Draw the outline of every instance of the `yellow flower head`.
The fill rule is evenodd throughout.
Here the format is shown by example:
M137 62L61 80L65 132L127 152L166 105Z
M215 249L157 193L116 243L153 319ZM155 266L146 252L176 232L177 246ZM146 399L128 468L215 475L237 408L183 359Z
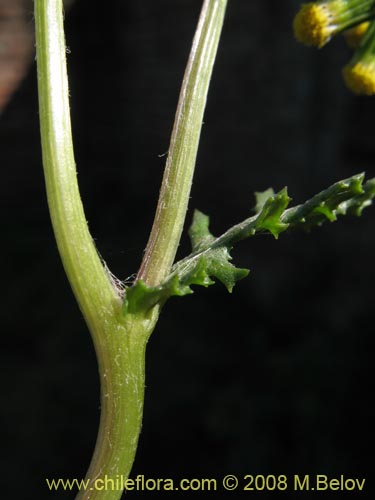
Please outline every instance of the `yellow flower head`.
M347 43L351 48L356 48L359 44L361 40L366 32L369 26L369 22L365 21L357 25L350 29L345 31L344 35Z
M309 46L316 46L320 48L328 42L332 35L333 29L330 25L331 16L327 7L325 4L311 3L302 5L300 10L295 17L293 23L294 33L297 40L302 43Z
M369 25L359 45L355 51L351 60L343 69L343 77L348 88L354 93L360 95L375 95L375 20L372 20Z
M357 94L368 95L375 95L375 0L319 0L315 2L303 4L294 19L293 25L295 35L298 41L311 46L323 47L334 35L344 32L349 43L356 48L351 60L343 70L343 75L348 88Z
M354 64L349 64L343 68L343 76L346 84L349 89L354 93L360 95L375 95L375 60L371 61L360 61Z
M321 1L303 4L294 19L293 24L294 32L297 40L307 45L312 46L323 47L334 35L350 28L370 19L374 14L375 7L374 0L319 0Z

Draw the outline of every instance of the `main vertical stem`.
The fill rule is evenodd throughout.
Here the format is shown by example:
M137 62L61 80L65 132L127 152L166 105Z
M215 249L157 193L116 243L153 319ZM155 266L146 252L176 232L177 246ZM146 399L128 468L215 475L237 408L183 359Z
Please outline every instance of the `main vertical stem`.
M157 285L167 276L173 263L180 239L185 219L195 165L207 95L223 24L227 0L205 0L203 5L183 81L176 113L175 120L155 218L144 256L137 278L143 280L150 285Z
M111 332L113 336L108 351L108 360L100 367L101 379L101 418L95 451L85 478L87 482L84 488L77 495L76 500L117 500L121 498L125 482L129 475L133 465L142 424L145 381L145 353L147 342L157 319L157 312L146 319L128 317L125 323L119 323L116 329Z
M104 482L114 480L120 475L125 477L129 475L134 459L141 427L144 396L145 358L146 343L154 327L159 312L156 308L147 316L123 318L121 296L112 284L98 255L87 225L79 192L72 143L63 23L62 0L35 0L35 17L40 121L43 161L49 209L56 239L63 264L74 293L90 330L98 360L101 390L101 414L99 431L94 454L87 476L88 486L77 495L82 500L119 500L123 491L104 488Z

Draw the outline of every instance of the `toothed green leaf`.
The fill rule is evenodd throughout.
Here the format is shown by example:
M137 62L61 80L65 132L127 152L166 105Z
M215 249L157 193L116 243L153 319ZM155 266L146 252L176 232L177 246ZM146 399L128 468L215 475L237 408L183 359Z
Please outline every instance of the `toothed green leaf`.
M356 210L363 210L364 206L360 208L364 203L371 204L371 200L374 195L370 188L365 191L363 184L364 174L362 173L350 178L336 183L327 189L318 194L303 204L286 211L282 218L284 222L288 223L291 228L299 227L309 229L315 226L319 226L327 220L332 222L336 220L338 215L345 215L350 208L352 214Z
M273 196L275 194L273 189L272 188L268 188L267 190L260 192L255 192L256 205L255 206L255 213L259 213L262 209L267 200Z
M341 203L338 209L338 213L344 215L347 213L358 216L362 215L361 214L364 209L372 204L372 200L375 195L375 179L371 179L366 182L362 187L363 189L363 193L357 195L352 198Z
M211 276L216 277L227 289L229 293L231 293L236 282L246 277L249 273L248 269L235 268L229 261L231 258L228 249L225 247L219 247L219 248L212 250L209 263L207 267L207 273Z
M209 217L198 210L195 209L192 223L188 233L191 241L193 251L198 250L199 246L213 240L214 236L210 233L209 228Z
M348 179L335 183L303 204L287 209L290 199L285 188L275 195L272 189L256 194L256 214L231 228L218 238L214 237L209 230L209 217L201 212L195 211L189 233L192 245L192 253L174 265L168 278L160 285L152 287L140 280L126 290L123 309L125 314L133 314L140 311L146 312L157 304L163 305L170 296L181 296L193 293L191 286L198 285L207 287L213 284L216 277L231 292L236 282L249 274L249 270L237 268L230 263L230 251L235 243L251 236L258 232L269 232L276 238L287 229L310 229L315 226L320 226L326 221L334 222L338 215L352 214L361 215L363 209L372 204L372 200L375 196L375 178L363 184L364 174L358 174Z
M287 194L287 190L285 187L282 191L269 197L263 204L262 208L258 215L255 227L256 231L267 230L277 239L280 233L286 230L289 225L284 223L279 219L291 200Z

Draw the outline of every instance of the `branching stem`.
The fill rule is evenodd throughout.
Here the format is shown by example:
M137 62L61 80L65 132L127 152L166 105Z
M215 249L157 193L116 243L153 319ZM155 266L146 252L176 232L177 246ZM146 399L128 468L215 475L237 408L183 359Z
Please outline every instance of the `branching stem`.
M89 484L77 494L79 500L119 500L123 491L103 487L105 479L128 478L134 459L141 426L144 395L144 360L147 341L156 323L160 305L124 315L121 296L113 285L97 252L88 228L79 192L72 142L63 22L62 0L34 0L35 12L38 84L43 163L48 201L54 232L63 264L74 293L91 333L98 360L101 388L101 420L95 451L86 478ZM220 35L227 0L205 0L182 88L171 145L154 225L140 273L147 282L154 283L163 279L171 268L180 237L187 207L207 92Z

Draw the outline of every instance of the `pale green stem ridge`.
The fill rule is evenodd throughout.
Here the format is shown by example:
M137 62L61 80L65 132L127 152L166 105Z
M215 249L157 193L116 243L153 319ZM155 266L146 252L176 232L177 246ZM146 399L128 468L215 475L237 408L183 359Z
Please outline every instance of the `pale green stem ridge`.
M95 451L87 476L91 480L89 488L79 493L78 499L118 500L123 492L101 489L105 478L112 479L119 475L128 476L134 459L141 426L144 392L144 357L147 340L157 320L158 309L154 308L149 317L130 315L124 320L121 310L121 296L111 282L109 274L101 262L88 229L79 193L72 143L63 23L62 0L35 0L35 15L41 138L47 195L52 222L59 250L66 273L92 336L98 360L101 386L101 421ZM95 489L90 490L92 483Z
M167 160L154 222L137 279L141 279L149 285L156 285L162 282L168 274L174 261L185 219L190 193L208 90L223 24L227 0L205 0L203 5L183 81Z

